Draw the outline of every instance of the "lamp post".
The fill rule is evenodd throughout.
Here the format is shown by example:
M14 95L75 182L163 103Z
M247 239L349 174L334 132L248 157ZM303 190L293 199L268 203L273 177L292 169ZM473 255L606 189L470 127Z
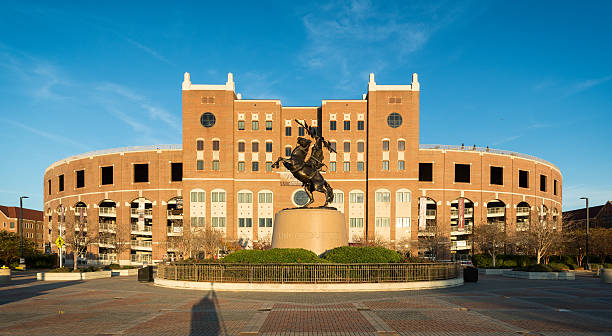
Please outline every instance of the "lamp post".
M586 243L585 247L586 251L586 265L585 269L588 270L590 269L589 262L589 211L589 198L587 197L582 197L579 199L584 199L586 202Z
M30 198L27 196L20 196L20 215L19 219L20 239L20 267L25 268L25 263L23 247L23 199L26 198Z

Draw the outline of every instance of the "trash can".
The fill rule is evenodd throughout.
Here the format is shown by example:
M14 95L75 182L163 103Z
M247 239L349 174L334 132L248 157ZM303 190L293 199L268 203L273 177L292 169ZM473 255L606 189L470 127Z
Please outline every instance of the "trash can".
M464 282L477 282L478 280L478 269L474 267L465 267L464 270L463 274L464 276Z
M138 272L138 281L141 282L153 282L153 267L151 266L146 266L144 267L139 269Z

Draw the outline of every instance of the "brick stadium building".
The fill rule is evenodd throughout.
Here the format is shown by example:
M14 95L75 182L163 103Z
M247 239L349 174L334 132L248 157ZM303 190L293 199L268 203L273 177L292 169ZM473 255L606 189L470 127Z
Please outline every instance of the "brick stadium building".
M118 260L124 263L155 262L176 254L172 241L197 228L209 226L222 231L228 240L237 240L244 244L271 239L275 211L303 204L306 195L286 171L273 170L270 165L279 156L287 156L304 130L296 126L294 119L303 120L315 127L336 147L337 154L326 154L328 168L324 175L335 190L334 206L344 213L351 241L378 239L409 246L416 253L419 240L431 234L431 228L436 227L446 235L453 255L465 255L471 252L469 237L473 226L485 223L504 223L507 230L525 230L531 219L546 216L559 222L562 202L562 177L558 168L548 162L528 155L485 148L419 144L419 81L414 73L411 85L378 85L372 73L363 99L347 100L323 100L318 107L286 107L278 100L248 100L235 93L235 85L231 73L225 85L195 85L187 72L182 84L183 145L136 147L105 150L70 157L54 163L45 171L44 210L52 241L58 236L58 220L66 220L67 216L84 216L89 234L121 235L130 242L129 248L117 254L112 243L102 241L91 249L91 255L103 262ZM316 194L318 203L322 204L322 194Z

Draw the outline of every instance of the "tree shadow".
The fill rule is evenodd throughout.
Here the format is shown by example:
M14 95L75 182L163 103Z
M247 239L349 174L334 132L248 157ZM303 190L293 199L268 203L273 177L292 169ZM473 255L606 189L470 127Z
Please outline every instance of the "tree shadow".
M39 284L14 288L0 291L0 305L7 304L47 294L49 291L60 288L75 285L80 283L83 281L60 281L46 282L27 279L22 280L0 285L0 289L7 287L26 284L35 282Z
M190 336L203 335L227 335L227 331L223 322L222 316L218 310L219 304L214 289L206 293L208 294L192 307L191 314Z

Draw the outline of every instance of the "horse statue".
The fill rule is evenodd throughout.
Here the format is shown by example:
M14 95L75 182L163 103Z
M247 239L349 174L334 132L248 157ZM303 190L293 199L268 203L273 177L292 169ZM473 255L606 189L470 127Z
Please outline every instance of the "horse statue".
M334 149L323 137L319 135L316 129L309 126L308 124L295 120L300 126L307 130L309 136L315 140L315 142L311 150L310 158L306 159L312 140L302 137L298 137L298 144L291 154L290 158L279 157L277 161L272 164L272 168L278 168L280 161L290 171L295 178L301 182L303 187L309 198L309 201L301 207L307 207L314 202L313 191L317 191L325 194L326 198L324 208L333 200L333 189L325 180L321 174L323 167L326 166L323 162L323 146L330 151L335 153Z

